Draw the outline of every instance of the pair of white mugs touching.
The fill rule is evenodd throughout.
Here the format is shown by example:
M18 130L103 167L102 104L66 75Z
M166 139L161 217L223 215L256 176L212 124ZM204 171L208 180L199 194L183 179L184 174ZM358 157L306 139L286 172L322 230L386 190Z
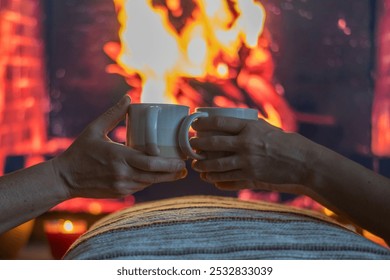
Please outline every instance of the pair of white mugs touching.
M196 153L192 148L189 141L189 132L192 122L199 118L215 116L221 116L252 120L258 120L258 111L254 109L242 108L198 107L194 113L189 114L189 106L170 104L142 103L137 104L131 104L128 111L127 120L127 141L126 145L153 156L159 156L171 158L178 158L185 159L189 158L196 159L204 159L206 156ZM214 133L208 132L206 133L197 133L197 137L209 135Z

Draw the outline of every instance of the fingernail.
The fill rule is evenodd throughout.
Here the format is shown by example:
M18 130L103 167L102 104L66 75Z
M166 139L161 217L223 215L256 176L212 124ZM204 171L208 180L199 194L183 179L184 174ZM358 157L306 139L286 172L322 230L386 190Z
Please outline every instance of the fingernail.
M179 177L180 178L185 178L186 177L188 173L187 169L184 169L180 172Z
M202 170L197 166L196 162L192 164L192 168L196 171L200 172Z
M125 94L122 98L120 102L122 104L124 104L128 102L130 103L131 101L131 99L129 95L127 94Z

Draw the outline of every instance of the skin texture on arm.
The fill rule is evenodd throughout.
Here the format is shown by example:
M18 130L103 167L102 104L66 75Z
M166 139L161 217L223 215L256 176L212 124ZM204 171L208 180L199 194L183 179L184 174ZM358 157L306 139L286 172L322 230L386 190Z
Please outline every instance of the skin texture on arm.
M130 102L129 97L125 96L115 105L90 124L63 154L40 164L8 174L0 178L0 233L4 232L45 212L59 203L74 197L103 198L119 198L137 192L154 183L177 180L186 176L185 163L181 160L149 156L123 145L112 141L107 135L125 116Z
M390 223L385 221L390 215L390 179L377 174L329 149L313 142L298 134L285 132L273 126L262 120L252 121L220 117L213 118L200 118L192 126L197 131L212 131L226 135L197 138L191 139L191 145L199 151L212 152L228 151L228 156L214 159L194 161L193 168L201 173L201 178L206 181L215 184L218 188L226 190L237 190L245 188L257 189L307 195L319 202L331 210L388 241L390 240Z

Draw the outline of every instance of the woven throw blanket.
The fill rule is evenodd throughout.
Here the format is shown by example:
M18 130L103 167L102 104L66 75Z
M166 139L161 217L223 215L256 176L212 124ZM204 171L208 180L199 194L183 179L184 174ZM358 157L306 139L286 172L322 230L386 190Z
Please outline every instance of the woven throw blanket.
M390 250L374 243L336 223L320 213L290 207L273 203L244 201L229 197L192 196L168 199L140 204L109 215L99 221L74 243L65 255L63 259L232 259L385 259L390 259Z

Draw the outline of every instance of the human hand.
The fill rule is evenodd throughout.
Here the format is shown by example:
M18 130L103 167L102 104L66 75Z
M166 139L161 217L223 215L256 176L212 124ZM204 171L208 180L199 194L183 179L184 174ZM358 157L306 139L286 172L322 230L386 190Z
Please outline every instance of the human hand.
M152 184L160 182L177 180L186 176L185 164L183 160L149 156L131 148L112 141L107 135L124 118L131 100L126 95L115 105L91 123L64 153L53 159L53 166L58 178L58 182L65 190L69 194L69 198L76 197L103 198L114 198L124 196L139 191Z
M195 138L191 139L191 145L194 149L204 152L230 152L226 157L193 161L193 168L200 173L203 180L215 184L218 188L226 190L237 190L247 188L303 194L308 174L307 160L313 143L299 134L287 133L263 120L244 120L235 118L219 117L212 117L208 118L200 118L192 125L195 131L212 131L225 135Z

